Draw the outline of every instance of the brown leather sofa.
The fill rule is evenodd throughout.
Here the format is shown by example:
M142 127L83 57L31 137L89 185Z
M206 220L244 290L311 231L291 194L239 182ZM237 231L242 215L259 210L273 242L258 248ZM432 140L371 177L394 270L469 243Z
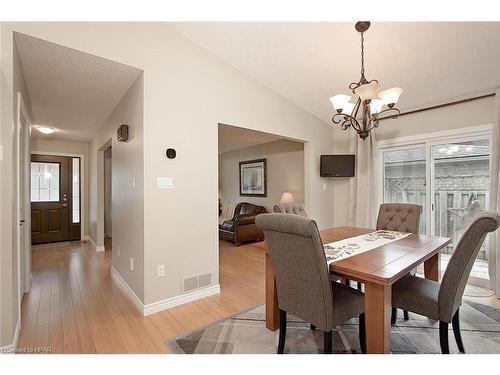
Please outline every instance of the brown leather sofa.
M245 202L241 202L235 208L233 218L219 225L219 238L223 240L227 240L232 242L239 246L244 242L261 241L264 239L264 233L255 224L255 219L257 215L268 212L265 207Z

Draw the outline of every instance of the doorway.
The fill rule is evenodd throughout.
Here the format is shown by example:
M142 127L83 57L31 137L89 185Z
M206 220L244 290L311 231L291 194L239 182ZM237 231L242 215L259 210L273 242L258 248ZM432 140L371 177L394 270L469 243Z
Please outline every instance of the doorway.
M38 244L76 240L81 239L81 228L80 173L80 158L64 156L32 154L31 159L31 226L32 244Z

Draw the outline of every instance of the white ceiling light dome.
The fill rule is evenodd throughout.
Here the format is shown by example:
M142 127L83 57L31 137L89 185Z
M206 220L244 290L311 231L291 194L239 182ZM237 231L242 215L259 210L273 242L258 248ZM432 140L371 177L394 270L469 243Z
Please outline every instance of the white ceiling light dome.
M56 131L55 128L47 126L35 126L35 130L36 129L40 132L47 135L53 134Z

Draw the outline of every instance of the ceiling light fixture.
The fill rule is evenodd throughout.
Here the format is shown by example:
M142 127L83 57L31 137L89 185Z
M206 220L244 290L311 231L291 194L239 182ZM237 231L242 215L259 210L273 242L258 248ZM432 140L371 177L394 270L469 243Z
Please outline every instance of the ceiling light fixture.
M364 33L370 28L370 22L364 21L356 23L355 28L361 35L361 76L359 82L354 82L349 85L349 89L357 96L355 103L351 103L352 96L343 94L332 96L330 100L336 112L332 119L334 124L341 124L342 130L346 130L351 127L355 129L362 140L366 139L372 129L378 127L381 113L392 112L391 118L398 118L400 111L395 106L404 89L396 87L380 91L380 86L378 80L374 79L369 81L365 78L364 57ZM361 107L361 113L358 117L358 115Z
M43 126L36 126L35 128L40 132L47 135L51 134L55 132L55 129L51 127Z

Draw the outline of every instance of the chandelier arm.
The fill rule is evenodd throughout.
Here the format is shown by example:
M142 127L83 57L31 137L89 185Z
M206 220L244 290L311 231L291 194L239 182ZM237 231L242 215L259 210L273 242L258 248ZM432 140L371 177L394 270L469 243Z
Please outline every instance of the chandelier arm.
M380 117L380 115L384 113L392 112L396 112L395 113L385 118L387 118L396 119L400 114L400 110L394 107L392 108L388 108L380 112L375 116L373 116L377 118L377 122Z
M353 117L356 118L357 118L358 112L361 105L361 100L358 96L358 98L355 104L353 112Z
M332 122L335 124L340 124L342 130L346 130L350 127L351 127L357 131L361 130L361 128L358 121L353 117L349 115L340 113L341 114L337 113L332 118Z

